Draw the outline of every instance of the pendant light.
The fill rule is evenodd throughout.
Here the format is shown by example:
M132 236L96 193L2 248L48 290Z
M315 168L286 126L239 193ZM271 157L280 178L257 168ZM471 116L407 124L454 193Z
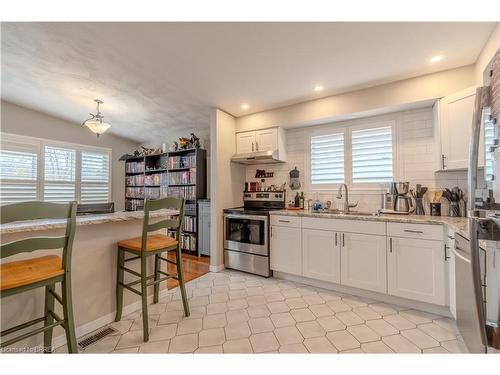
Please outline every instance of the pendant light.
M104 116L102 116L99 107L103 102L99 99L93 99L97 104L96 111L97 109L97 114L89 113L92 117L84 121L83 125L87 126L91 131L97 135L98 137L109 129L111 125L103 121Z

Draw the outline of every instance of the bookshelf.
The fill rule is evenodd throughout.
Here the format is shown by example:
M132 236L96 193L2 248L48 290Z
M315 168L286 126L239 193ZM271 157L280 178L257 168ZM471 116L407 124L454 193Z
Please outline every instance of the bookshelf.
M199 215L197 200L206 198L207 179L206 172L206 149L188 149L153 155L128 158L125 163L125 207L127 211L143 210L145 199L157 199L169 196L185 198L185 218L181 235L181 244L183 251L193 255L198 255L198 236L197 219ZM175 236L175 231L169 230L169 235Z

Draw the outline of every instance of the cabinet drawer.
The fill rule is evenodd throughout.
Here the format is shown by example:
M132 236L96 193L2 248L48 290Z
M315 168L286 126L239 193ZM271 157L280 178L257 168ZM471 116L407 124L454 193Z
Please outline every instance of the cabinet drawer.
M415 224L405 223L387 223L387 235L389 236L432 240L443 241L443 230L444 230L442 225Z
M301 217L289 216L285 216L271 215L271 220L270 218L271 225L282 226L291 227L295 227L300 228L301 226Z
M341 232L369 234L382 235L386 235L385 222L368 221L360 220L338 219L323 218L307 217L302 218L302 227L311 229L326 230Z

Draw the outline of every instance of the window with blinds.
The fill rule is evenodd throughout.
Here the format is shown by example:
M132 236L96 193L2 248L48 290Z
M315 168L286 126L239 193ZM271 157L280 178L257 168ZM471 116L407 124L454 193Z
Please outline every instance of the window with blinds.
M105 203L109 201L110 195L109 172L109 154L107 153L82 151L81 156L81 192L80 203Z
M33 152L4 150L0 150L0 204L5 204L33 200L37 200L37 153Z
M380 183L391 182L393 179L393 153L392 126L379 127L352 131L351 136L352 164L352 183Z
M316 136L311 136L311 154L310 158L311 162L311 184L336 184L344 182L344 133L338 133L336 134L332 134Z
M44 149L44 200L51 202L66 202L76 200L76 151L72 149L59 148L46 146Z

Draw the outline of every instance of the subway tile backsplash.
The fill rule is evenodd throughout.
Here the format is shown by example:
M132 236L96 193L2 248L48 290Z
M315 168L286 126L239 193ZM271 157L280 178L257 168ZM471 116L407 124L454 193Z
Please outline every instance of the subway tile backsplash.
M431 188L442 188L458 186L465 191L467 184L467 171L439 172L434 172L439 150L435 142L434 135L433 112L432 108L427 108L416 110L393 113L392 114L342 122L342 125L357 124L382 120L395 120L397 129L398 166L395 171L396 181L410 181L411 187L418 183ZM322 202L329 200L337 207L339 202L336 198L337 191L311 191L306 188L305 179L305 170L308 136L310 128L296 128L286 130L287 162L282 164L252 165L246 167L246 181L260 181L254 177L256 170L261 169L274 172L274 177L265 180L266 185L287 183L287 201L291 201L297 192L289 189L289 173L295 166L300 172L301 191L305 193L306 199L314 199L317 195ZM359 190L351 189L349 196L351 202L359 201L357 210L364 211L376 211L381 208L381 193L387 190ZM447 215L447 201L442 198L442 214ZM426 202L425 207L427 215L429 210Z

